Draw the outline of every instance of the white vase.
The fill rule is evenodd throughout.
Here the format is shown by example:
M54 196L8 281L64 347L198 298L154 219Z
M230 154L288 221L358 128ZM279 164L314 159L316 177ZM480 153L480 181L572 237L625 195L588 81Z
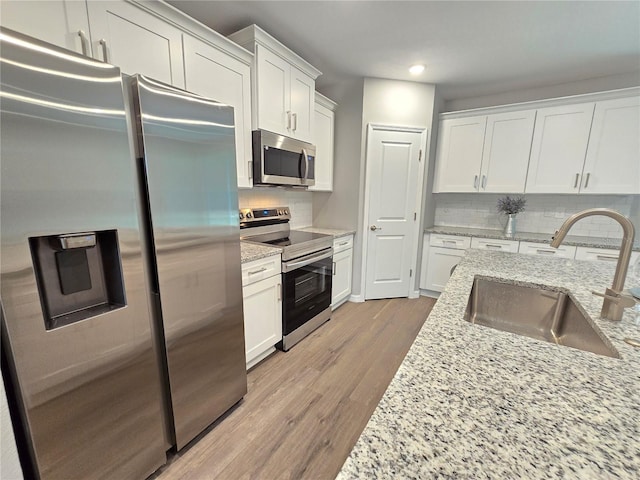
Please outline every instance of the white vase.
M513 237L515 235L516 231L516 214L508 214L507 222L505 226L504 232L505 236Z

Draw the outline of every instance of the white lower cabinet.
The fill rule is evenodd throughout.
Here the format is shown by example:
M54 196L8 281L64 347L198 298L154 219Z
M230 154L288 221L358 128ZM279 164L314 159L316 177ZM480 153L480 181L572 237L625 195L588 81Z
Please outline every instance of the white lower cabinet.
M353 234L345 237L341 237L334 240L333 270L332 287L332 298L331 305L333 310L348 300L349 296L351 295L352 285L353 251Z
M504 251L514 253L518 253L518 246L519 242L515 240L505 240L493 239L477 238L475 237L471 239L471 248L478 249L497 251Z
M534 255L574 259L576 252L576 247L572 246L562 245L556 249L545 243L521 241L518 252L520 253Z
M282 303L280 265L280 256L267 257L269 258L254 261L242 265L243 281L243 297L246 359L247 370L275 351L275 344L282 340ZM277 262L277 268L273 267Z
M426 265L423 265L423 270L421 277L420 288L437 292L442 292L451 275L452 268L457 265L465 255L465 251L470 247L471 238L467 237L456 236L437 234L432 234L429 239L428 248L423 248L423 253L428 250L428 260ZM425 247L427 242L425 237Z
M617 262L620 251L617 249L607 249L587 247L577 247L575 257L576 260L582 260L615 263ZM640 254L640 252L632 252L631 257L630 265L634 264Z

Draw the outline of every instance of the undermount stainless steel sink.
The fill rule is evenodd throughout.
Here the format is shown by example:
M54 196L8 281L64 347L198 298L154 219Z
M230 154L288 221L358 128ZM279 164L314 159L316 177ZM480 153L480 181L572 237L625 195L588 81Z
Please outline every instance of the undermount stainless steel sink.
M571 294L560 289L529 284L515 285L506 280L475 276L464 319L471 323L517 334L610 357L620 358L619 354L597 327L591 322L587 315L577 304Z

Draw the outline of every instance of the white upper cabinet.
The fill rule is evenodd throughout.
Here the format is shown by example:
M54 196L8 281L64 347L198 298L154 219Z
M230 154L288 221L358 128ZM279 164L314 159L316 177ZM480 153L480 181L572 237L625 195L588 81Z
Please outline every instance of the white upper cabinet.
M483 192L506 193L519 193L524 192L536 114L535 110L525 110L525 111L488 115L482 161L479 191Z
M236 154L238 181L238 186L242 188L250 188L252 183L251 122L251 96L250 67L252 60L252 54L239 47L232 53L185 34L183 35L185 78L185 88L190 91L233 106L235 116Z
M151 13L123 0L124 1L91 1L87 3L94 57L120 67L123 72L129 74L141 73L159 81L184 89L184 76L182 50L182 31Z
M640 194L640 96L602 101L596 104L583 174L581 189L581 193L614 194Z
M256 69L257 113L257 128L259 128L289 136L292 124L290 100L290 64L266 48L259 45L255 49L256 61Z
M0 22L2 26L61 47L86 55L90 55L89 25L85 1L67 0L27 1L21 0L1 0L0 5Z
M575 193L579 192L583 167L585 159L595 103L583 103L582 104L568 105L538 109L537 114L526 188L526 193Z
M334 111L337 105L336 103L316 92L315 95L315 113L313 137L313 142L316 147L315 168L315 186L308 187L310 191L333 191L333 185L334 143L334 134L335 122Z
M524 192L535 117L535 110L459 118L444 119L440 123L440 136L438 148L436 192L478 192L519 193Z
M433 191L440 192L476 192L478 188L487 119L486 115L455 119L445 119L440 122L435 186Z
M252 73L252 89L254 96L252 121L254 129L263 129L308 142L313 142L314 104L315 80L321 73L307 62L254 24L229 36L229 38L255 54L254 65Z

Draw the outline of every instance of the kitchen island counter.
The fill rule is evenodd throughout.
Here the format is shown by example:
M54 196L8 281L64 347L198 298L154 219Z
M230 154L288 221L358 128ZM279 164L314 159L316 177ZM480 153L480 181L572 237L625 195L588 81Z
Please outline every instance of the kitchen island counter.
M640 326L635 324L632 312L627 311L620 323L599 319L602 299L591 294L591 290L602 291L613 279L614 265L469 249L448 283L338 476L339 480L369 478L581 478L639 478L640 467L640 350L622 342L625 337L640 337ZM620 359L606 357L468 323L463 318L475 274L567 288L620 353Z

